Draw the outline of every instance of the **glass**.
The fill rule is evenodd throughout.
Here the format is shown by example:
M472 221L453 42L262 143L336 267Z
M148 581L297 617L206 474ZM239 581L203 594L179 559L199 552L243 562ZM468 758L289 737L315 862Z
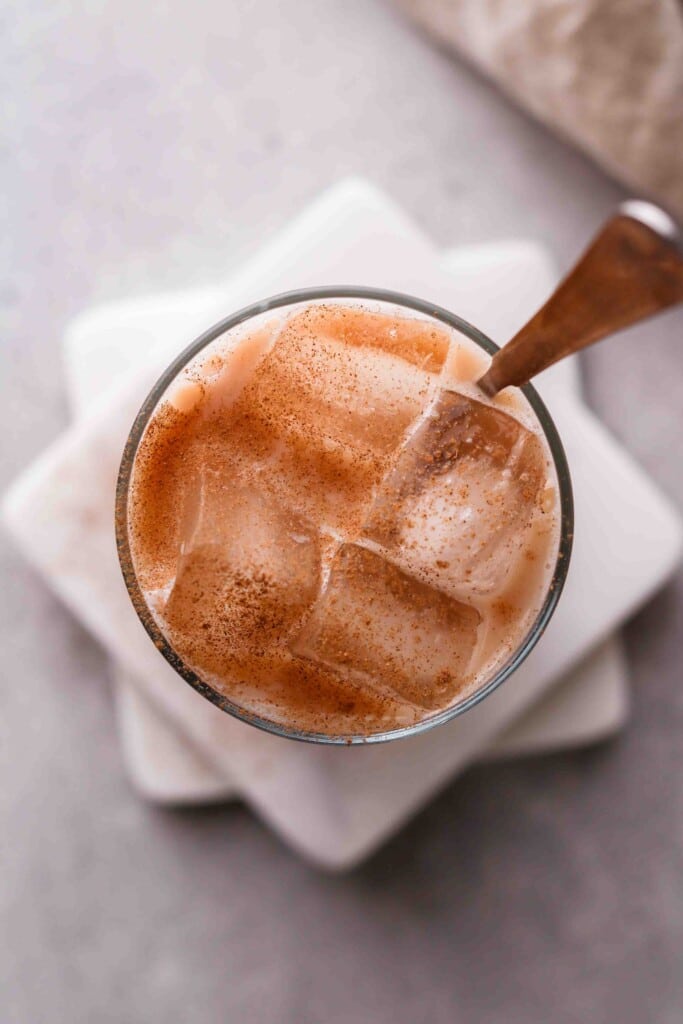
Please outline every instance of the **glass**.
M474 326L443 308L404 294L371 288L329 287L288 292L254 304L226 318L205 332L177 357L162 374L143 404L133 424L124 449L117 485L115 519L118 554L126 587L139 618L157 648L174 669L196 690L222 710L245 722L277 735L293 739L324 744L350 745L383 742L420 733L451 720L477 705L508 679L525 660L544 632L556 608L568 572L573 536L573 501L570 475L564 450L554 423L535 389L529 383L521 389L541 425L553 459L559 487L560 537L556 563L543 604L534 622L515 651L487 682L455 704L422 719L414 724L378 733L338 736L302 731L257 715L242 708L198 676L182 659L169 643L150 611L136 577L129 541L128 524L128 506L129 488L138 445L159 402L180 371L203 349L224 334L254 318L277 309L324 300L353 300L387 304L427 316L466 336L489 354L498 352L498 346Z

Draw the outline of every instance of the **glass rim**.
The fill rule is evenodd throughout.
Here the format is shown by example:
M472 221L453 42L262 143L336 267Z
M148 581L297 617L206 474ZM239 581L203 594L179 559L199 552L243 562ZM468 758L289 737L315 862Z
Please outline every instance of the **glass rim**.
M159 651L175 671L200 694L222 710L243 722L275 735L294 740L332 746L354 746L382 743L423 733L458 717L476 706L497 689L521 666L542 636L554 613L566 580L573 542L574 510L571 478L563 445L551 416L535 388L529 383L520 388L541 426L552 456L559 487L560 535L556 562L543 604L519 645L486 683L460 701L413 724L370 734L346 734L332 735L299 729L279 723L244 708L208 683L186 664L162 632L146 601L135 572L128 530L128 498L135 457L146 428L163 394L185 365L203 349L224 334L254 317L285 306L322 300L354 299L386 303L406 308L430 317L462 333L492 356L500 347L472 324L441 306L400 292L370 287L330 286L289 291L249 305L216 323L193 341L168 365L151 389L134 420L126 441L117 478L115 509L115 526L118 557L127 591L141 623Z

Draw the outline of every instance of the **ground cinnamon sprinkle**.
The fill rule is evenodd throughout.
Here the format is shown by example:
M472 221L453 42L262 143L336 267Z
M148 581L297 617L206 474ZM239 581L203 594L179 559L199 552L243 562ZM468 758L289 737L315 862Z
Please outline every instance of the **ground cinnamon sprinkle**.
M366 734L413 723L459 698L503 650L515 645L543 596L557 541L557 516L548 507L550 460L537 432L528 429L506 411L443 388L454 365L451 333L434 321L374 312L358 306L319 303L246 331L236 340L220 339L180 376L153 415L136 455L129 502L129 531L136 573L154 613L175 651L200 677L249 711L304 730L337 735Z

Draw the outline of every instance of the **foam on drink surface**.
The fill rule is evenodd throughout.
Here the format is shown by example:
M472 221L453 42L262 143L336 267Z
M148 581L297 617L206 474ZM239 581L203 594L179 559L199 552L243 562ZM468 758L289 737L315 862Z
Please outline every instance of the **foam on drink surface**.
M519 645L543 604L558 551L557 482L547 445L535 417L519 392L484 400L472 383L485 367L487 358L470 340L436 322L401 312L379 312L359 304L321 303L266 317L227 334L202 352L172 383L152 416L136 454L129 501L129 531L135 569L147 601L169 643L197 675L246 710L292 728L334 735L365 735L417 722L474 692Z

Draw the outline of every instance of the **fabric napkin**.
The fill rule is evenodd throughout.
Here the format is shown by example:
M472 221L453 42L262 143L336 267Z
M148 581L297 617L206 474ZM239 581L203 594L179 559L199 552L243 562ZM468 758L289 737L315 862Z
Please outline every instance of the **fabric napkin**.
M401 6L444 43L473 63L534 115L579 145L617 178L640 192L649 192L683 218L683 9L679 0L569 0L398 0Z

